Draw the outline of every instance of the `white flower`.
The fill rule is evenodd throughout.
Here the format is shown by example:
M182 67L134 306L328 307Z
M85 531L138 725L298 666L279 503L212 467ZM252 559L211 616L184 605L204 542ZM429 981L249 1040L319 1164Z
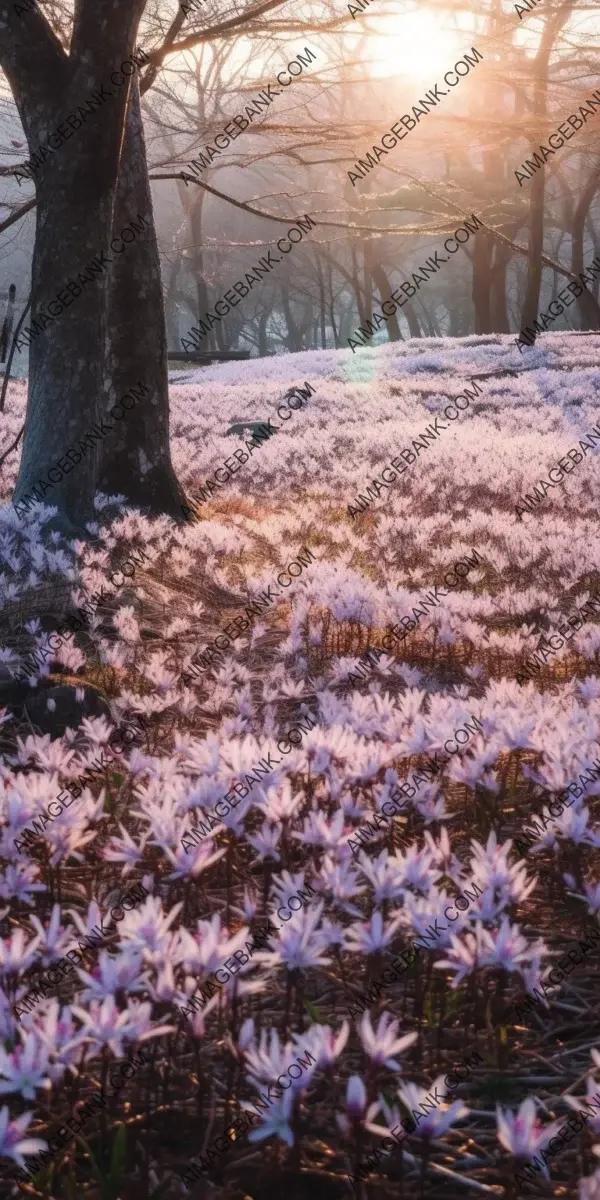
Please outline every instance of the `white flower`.
M307 1050L310 1054L316 1058L315 1070L319 1068L323 1069L332 1065L339 1056L347 1043L350 1027L348 1021L344 1020L340 1030L337 1034L327 1025L312 1024L307 1034L295 1035L302 1040L302 1048Z
M589 1116L589 1109L594 1113L595 1107L594 1103L589 1105L589 1101L596 1100L598 1091L598 1085L592 1076L588 1076L586 1083L586 1100L585 1102L574 1096L565 1095L565 1098L570 1107L578 1111L585 1113L588 1125L596 1135L600 1134L600 1115L594 1116ZM592 1047L591 1055L597 1067L600 1067L600 1052L596 1049ZM585 1106L586 1102L589 1106L587 1112Z
M124 1054L123 1045L123 1039L127 1036L130 1016L128 1011L120 1012L117 1008L114 995L106 996L102 1004L92 1000L88 1011L76 1005L72 1005L72 1011L83 1023L82 1033L86 1040L93 1044L109 1047L118 1058Z
M260 907L260 899L254 890L244 887L244 901L241 907L232 906L232 911L243 919L249 924L255 919Z
M20 928L13 930L9 941L0 940L0 979L15 972L22 974L31 966L34 961L40 938L36 937L26 946L24 931Z
M260 830L253 836L246 834L246 839L255 849L258 853L258 861L261 862L265 859L271 857L275 862L280 862L280 856L277 849L281 836L282 830L281 825L269 825L265 820Z
M98 963L92 975L81 968L77 970L84 987L80 998L85 1002L92 1000L102 1001L115 993L119 989L124 989L128 992L144 991L146 986L141 977L141 955L128 949L115 957L104 951L100 951Z
M124 946L137 953L141 953L146 961L153 962L159 960L168 949L170 936L169 929L182 907L182 901L175 905L166 916L163 911L160 897L149 896L141 907L132 911L128 911L120 925L120 934Z
M377 909L369 921L362 923L356 922L350 926L346 932L346 948L351 952L371 955L387 948L392 940L402 920L401 914L397 913L385 923L381 913Z
M248 926L242 926L231 938L226 928L221 922L220 914L214 914L209 921L198 920L196 933L192 934L184 928L179 929L179 956L184 965L186 971L203 973L207 975L216 970L236 952L240 950L249 936Z
M356 1135L357 1127L362 1125L364 1121L369 1121L378 1109L377 1101L366 1110L367 1096L365 1086L360 1076L354 1075L348 1079L346 1093L345 1114L336 1114L336 1121L344 1137L350 1139Z
M518 1159L531 1159L561 1128L561 1121L554 1121L544 1128L537 1118L534 1100L529 1098L522 1102L516 1115L509 1110L504 1111L498 1104L497 1109L497 1137L503 1147ZM542 1172L549 1178L547 1166L543 1163Z
M124 864L123 875L126 876L143 857L146 843L151 830L141 832L138 840L134 841L129 833L119 821L120 838L113 835L111 841L102 851L103 858L110 862L120 862Z
M409 1116L404 1119L404 1128L409 1125L408 1131L418 1137L431 1138L441 1137L456 1121L468 1116L469 1110L461 1101L454 1101L449 1105L444 1102L443 1075L439 1075L429 1089L420 1087L408 1081L400 1084L397 1090L397 1094ZM387 1128L368 1124L370 1131L386 1136L391 1129L399 1126L403 1119L401 1112L396 1106L389 1107L382 1096L374 1109L382 1108L387 1124Z
M323 956L321 943L317 931L323 909L323 901L310 907L296 911L279 934L277 939L271 937L271 944L275 948L270 951L259 951L254 956L254 960L258 963L264 964L268 970L284 963L288 970L303 969L320 966L328 966L332 960Z
M192 1031L193 1036L200 1040L204 1039L206 1028L206 1022L208 1015L220 1004L220 997L218 994L212 997L203 1006L201 1010L195 1011L191 1017L187 1018L186 1028ZM238 993L241 995L243 991L243 985L238 985Z
M0 1048L0 1073L4 1078L0 1083L0 1093L20 1092L26 1100L34 1100L36 1089L50 1089L51 1083L48 1072L48 1052L35 1033L28 1033L21 1044L8 1055L4 1049Z
M23 1136L34 1115L32 1112L26 1112L9 1122L9 1108L5 1106L0 1111L0 1156L12 1158L22 1170L25 1166L23 1155L33 1155L48 1148L46 1141L38 1138L28 1138Z
M41 955L41 961L45 968L62 956L69 942L69 935L61 930L61 910L59 904L54 904L50 921L43 926L37 917L32 914L30 920L38 934L38 951Z
M458 987L464 978L477 968L479 964L478 952L479 948L477 935L481 936L483 930L481 926L477 926L475 934L469 932L465 934L464 940L452 934L450 948L447 952L448 957L437 961L433 964L435 969L444 970L454 970L456 974L450 985L453 989Z
M275 1134L290 1147L294 1145L294 1136L290 1124L290 1118L292 1114L294 1099L290 1091L286 1091L281 1098L274 1101L269 1112L261 1115L261 1126L251 1131L248 1135L248 1140L252 1142L260 1141ZM253 1106L243 1101L241 1107L247 1111L254 1111Z
M360 1039L366 1054L375 1065L385 1065L389 1070L401 1071L401 1066L391 1055L400 1053L414 1043L418 1037L417 1032L411 1032L399 1038L396 1037L399 1026L399 1021L393 1020L388 1013L383 1013L379 1020L377 1030L373 1029L367 1010L362 1017L359 1028Z
M544 942L540 938L530 943L520 932L518 925L511 925L508 917L504 916L501 922L500 929L496 932L481 929L481 946L479 960L481 965L501 966L508 972L519 970L521 966L528 959L534 958L545 952L547 948Z

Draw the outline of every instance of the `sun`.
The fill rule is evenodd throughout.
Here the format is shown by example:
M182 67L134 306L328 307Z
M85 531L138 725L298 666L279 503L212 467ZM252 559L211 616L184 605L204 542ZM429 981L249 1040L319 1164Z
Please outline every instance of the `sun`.
M457 34L453 31L442 29L439 16L434 16L431 12L420 10L401 16L395 16L383 21L384 32L370 39L370 56L373 76L407 75L420 79L433 81L454 65L460 49Z

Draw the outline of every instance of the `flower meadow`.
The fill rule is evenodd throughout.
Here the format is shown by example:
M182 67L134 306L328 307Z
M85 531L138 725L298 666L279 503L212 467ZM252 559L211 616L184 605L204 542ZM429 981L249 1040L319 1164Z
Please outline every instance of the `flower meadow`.
M8 456L0 473L0 767L2 819L0 886L0 1172L3 1194L60 1198L254 1197L343 1197L567 1196L595 1200L600 1194L600 800L600 619L591 603L600 585L598 446L582 441L600 417L600 372L594 335L548 334L522 356L509 338L425 339L364 349L311 352L171 374L171 456L191 502L181 520L147 519L116 496L98 495L88 540L71 542L46 528L50 503L18 516L10 502L19 454ZM516 508L571 448L581 447L577 468L522 515ZM10 385L0 455L16 438L24 413L24 384ZM245 422L272 422L273 436L250 451L249 437L225 432ZM206 492L204 482L229 461L227 485ZM282 417L285 396L308 392L289 420ZM400 466L387 488L372 486L393 458ZM442 415L476 381L456 420ZM441 436L421 438L439 417Z

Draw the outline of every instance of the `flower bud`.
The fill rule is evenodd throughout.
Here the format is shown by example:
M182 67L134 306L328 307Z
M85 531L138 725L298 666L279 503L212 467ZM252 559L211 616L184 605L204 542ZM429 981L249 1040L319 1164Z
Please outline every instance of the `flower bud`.
M352 1075L348 1080L346 1096L346 1110L349 1117L354 1120L361 1120L364 1114L366 1106L366 1093L364 1085L361 1078L356 1075Z

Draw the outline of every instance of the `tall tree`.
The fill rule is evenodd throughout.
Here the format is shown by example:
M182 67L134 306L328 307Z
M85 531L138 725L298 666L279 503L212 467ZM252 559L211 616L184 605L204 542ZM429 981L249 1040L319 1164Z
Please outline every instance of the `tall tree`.
M133 53L145 0L76 0L70 47L68 55L40 10L0 0L0 62L10 82L32 156L38 157L35 169L37 220L32 269L32 325L27 416L20 472L13 499L17 510L26 494L46 497L48 474L71 448L74 465L47 501L59 507L58 525L69 531L79 531L92 516L94 492L101 487L124 493L130 502L143 505L150 512L176 512L182 497L169 457L166 343L161 284L136 80L123 74L123 85L115 86L110 77ZM138 379L148 388L143 402L118 426L108 417L109 410ZM111 244L123 228L143 216L146 233L113 254ZM93 425L103 420L116 427L101 440L84 439ZM71 135L53 153L45 147L59 125ZM94 279L88 285L79 280L80 273Z

